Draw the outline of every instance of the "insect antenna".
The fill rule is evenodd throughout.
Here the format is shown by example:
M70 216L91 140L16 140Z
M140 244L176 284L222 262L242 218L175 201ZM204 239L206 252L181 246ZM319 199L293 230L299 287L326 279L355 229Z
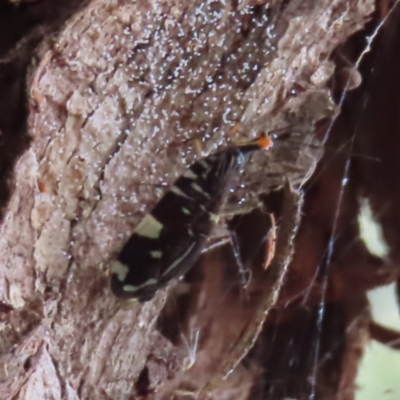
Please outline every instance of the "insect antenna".
M337 154L343 154L348 155L348 151L344 150L347 145L352 141L349 139L338 147L330 146L325 144L326 140L327 140L326 136L321 140L321 144L305 143L301 140L294 139L293 134L297 132L302 134L303 132L295 129L297 124L291 124L280 128L278 128L271 131L268 134L273 140L274 143L285 142L296 144L313 149L319 149L323 148L325 151L333 153L332 157ZM358 158L376 162L380 162L382 161L378 158L359 153L351 152L351 157Z

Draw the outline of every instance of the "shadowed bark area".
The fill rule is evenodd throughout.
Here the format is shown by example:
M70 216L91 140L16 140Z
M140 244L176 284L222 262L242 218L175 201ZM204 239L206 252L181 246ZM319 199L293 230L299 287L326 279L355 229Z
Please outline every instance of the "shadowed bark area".
M56 2L50 0L32 1L16 1L0 0L0 85L1 89L0 96L0 152L2 156L0 162L0 206L2 210L10 195L10 183L8 179L12 174L13 165L22 152L28 145L29 141L27 129L27 119L28 109L27 92L30 86L27 79L28 70L35 67L41 57L40 52L35 53L38 44L42 43L43 49L52 44L65 21L78 9L82 8L87 1L75 0L63 0Z
M0 390L5 398L103 399L182 398L192 395L222 399L254 398L255 379L263 374L262 362L241 363L256 339L267 311L274 305L292 250L293 234L298 223L300 197L286 187L286 207L276 211L265 199L266 209L276 215L278 237L274 263L265 271L257 264L260 287L249 288L247 301L239 304L240 290L236 287L228 301L218 301L225 292L222 268L233 265L227 254L208 255L198 263L209 270L202 281L222 283L210 296L202 283L190 289L177 285L178 296L188 295L184 328L191 330L191 318L201 335L193 368L190 349L165 328L172 296L170 287L158 293L153 301L143 304L125 304L113 298L108 287L107 266L144 215L180 173L198 157L192 139L200 139L206 152L224 145L241 122L236 138L291 125L296 127L292 140L277 143L271 152L256 155L229 194L225 210L232 214L253 210L260 194L264 196L288 181L299 186L311 175L322 152L318 140L320 122L333 118L338 111L326 85L335 70L329 58L334 49L362 26L373 10L373 1L303 1L239 2L94 1L68 19L53 44L39 46L40 63L28 77L30 109L27 118L21 118L20 124L26 123L31 142L13 166L13 193L5 208L0 237L0 296L2 307ZM338 392L338 380L325 380L327 394ZM163 323L156 321L168 300ZM221 379L234 366L230 379ZM260 236L269 236L269 226ZM302 390L292 396L302 398Z

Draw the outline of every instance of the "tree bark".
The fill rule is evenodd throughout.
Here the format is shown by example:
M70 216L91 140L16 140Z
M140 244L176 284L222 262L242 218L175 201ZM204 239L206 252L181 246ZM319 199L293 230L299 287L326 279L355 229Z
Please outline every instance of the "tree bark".
M5 209L0 238L0 297L6 310L1 332L0 391L3 399L115 399L158 398L169 393L179 394L179 379L187 366L185 348L174 344L156 329L156 321L172 288L161 290L152 302L128 306L115 299L108 289L107 265L126 241L135 226L166 189L156 185L169 184L197 157L192 139L201 138L205 151L212 151L223 145L239 121L239 135L253 136L259 130L268 131L290 125L295 127L295 140L277 144L270 154L257 154L246 170L241 186L229 197L227 209L236 213L244 211L238 200L243 198L250 208L256 196L281 186L288 178L292 184L301 184L310 176L322 152L305 144L315 143L317 122L334 117L337 111L326 84L334 72L334 65L329 59L331 52L364 24L373 7L373 1L248 1L234 2L97 1L91 3L68 20L53 46L39 48L41 63L29 76L30 100L28 127L32 142L15 164L13 193ZM249 398L252 376L244 384L231 383L226 393L214 386L208 394L216 398ZM190 389L195 392L200 389L193 380ZM151 380L144 391L140 387L146 379Z

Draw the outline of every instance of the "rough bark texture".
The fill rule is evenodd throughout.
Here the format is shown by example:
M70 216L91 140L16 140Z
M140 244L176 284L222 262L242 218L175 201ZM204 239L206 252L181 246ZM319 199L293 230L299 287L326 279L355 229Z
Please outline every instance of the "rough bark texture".
M302 184L312 172L321 153L303 145L315 142L315 127L319 121L334 117L336 110L326 85L335 68L329 60L330 53L355 31L361 28L373 9L373 1L293 1L264 2L94 1L67 21L54 45L40 47L41 62L29 77L30 101L28 127L32 142L15 164L13 193L5 209L0 236L0 297L7 311L1 332L0 387L2 398L59 399L124 399L184 396L183 389L205 395L229 399L248 398L251 394L254 376L260 376L260 370L250 369L221 383L207 384L218 372L218 360L200 381L196 372L186 373L188 350L170 340L156 329L156 322L171 289L162 290L152 302L141 305L125 305L110 295L105 271L109 261L121 247L145 212L152 207L165 189L153 185L169 184L197 157L192 139L200 137L207 152L225 144L229 131L240 121L240 133L250 136L260 129L267 131L291 124L295 126L296 140L278 145L268 154L257 154L228 201L227 209L236 213L251 207L257 194L268 193L288 179L294 184ZM221 332L226 328L215 327L201 315L200 329ZM243 353L224 361L234 364L250 350L244 347ZM326 392L334 393L338 386L336 381ZM201 301L214 300L205 291ZM250 331L252 339L259 331L253 327ZM198 303L192 301L191 313L195 312ZM269 287L283 278L279 273ZM202 360L211 356L204 351Z

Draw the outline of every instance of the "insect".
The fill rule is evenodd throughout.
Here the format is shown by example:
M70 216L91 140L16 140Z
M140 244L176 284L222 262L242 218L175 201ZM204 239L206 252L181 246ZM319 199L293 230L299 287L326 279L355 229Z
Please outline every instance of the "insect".
M198 258L213 227L218 220L218 216L227 187L231 178L241 167L255 151L270 148L273 142L271 137L262 132L256 139L230 146L220 151L203 158L193 164L180 176L154 207L151 212L144 216L116 258L111 264L111 289L116 296L123 299L137 299L142 302L150 300L158 290L166 286L170 281L183 275L189 270Z

